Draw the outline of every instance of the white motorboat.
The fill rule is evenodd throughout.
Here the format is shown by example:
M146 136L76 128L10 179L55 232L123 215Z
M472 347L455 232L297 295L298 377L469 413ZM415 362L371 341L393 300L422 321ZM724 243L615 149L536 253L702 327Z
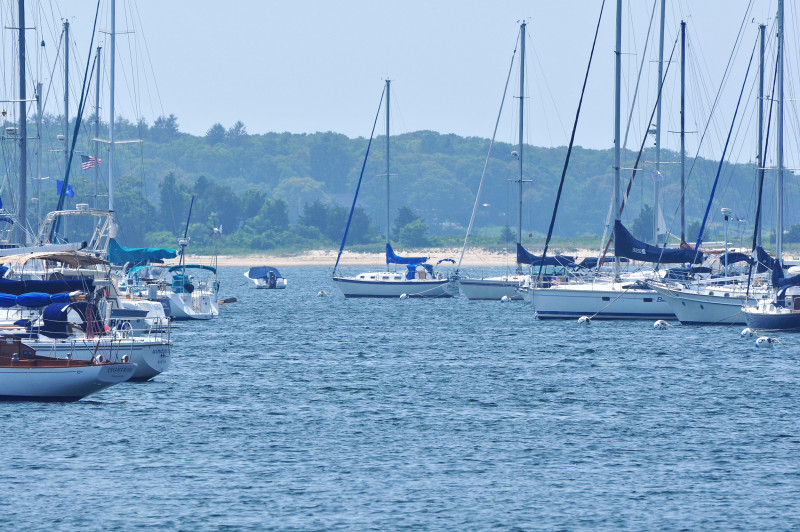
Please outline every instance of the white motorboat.
M126 360L122 362L105 362L100 354L89 360L77 360L64 357L41 356L31 342L23 342L18 338L6 336L0 339L0 400L55 401L75 401L114 385L128 380L134 375L137 365Z
M257 289L285 289L288 283L286 278L284 278L276 268L268 266L258 266L252 267L244 274L245 277L251 280Z

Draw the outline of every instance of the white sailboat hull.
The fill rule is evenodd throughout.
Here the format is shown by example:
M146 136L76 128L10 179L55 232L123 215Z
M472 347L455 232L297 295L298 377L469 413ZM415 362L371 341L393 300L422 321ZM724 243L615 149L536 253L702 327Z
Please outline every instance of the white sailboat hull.
M0 399L5 400L75 401L113 385L129 380L135 372L137 365L132 363L116 363L86 366L48 367L0 367Z
M576 319L582 316L589 316L595 319L656 319L674 320L675 316L666 301L653 290L624 289L622 283L601 283L582 285L560 285L547 288L527 288L526 300L532 303L539 319Z
M453 297L453 290L448 279L424 279L402 280L367 280L345 277L333 277L334 284L338 287L346 298L397 298L404 294L409 297L430 298L438 298Z
M713 291L680 290L669 288L651 283L650 285L667 303L678 319L683 324L713 324L726 325L747 323L741 309L746 300L744 294L725 292L728 296L717 294Z
M522 283L526 281L528 277L518 276L510 276L512 277L478 279L462 278L457 281L458 287L462 293L470 300L499 300L506 296L513 300L523 300L524 298L520 290Z
M118 338L108 337L95 337L97 338L38 339L34 340L26 339L25 343L33 348L41 355L59 358L72 358L78 360L91 360L101 354L104 360L113 361L121 361L123 356L127 355L130 362L136 365L134 373L129 378L133 381L146 381L151 379L169 368L171 364L171 341L141 337Z

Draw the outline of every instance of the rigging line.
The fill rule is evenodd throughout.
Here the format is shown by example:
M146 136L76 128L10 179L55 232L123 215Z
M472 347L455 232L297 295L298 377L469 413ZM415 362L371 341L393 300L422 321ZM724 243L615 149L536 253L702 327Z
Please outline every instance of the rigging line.
M644 48L642 54L642 59L640 65L634 90L634 94L629 113L622 149L624 151L627 146L628 137L632 122L633 114L635 110L638 93L645 60L654 18L656 7L659 0L654 0L647 34L645 40Z
M55 70L57 66L60 55L61 45L63 41L64 33L62 28L62 30L56 50L56 55L53 61L53 65L52 69L50 73L50 82L46 91L45 92L45 97L42 104L43 109L45 108L54 82L54 76Z
M637 155L625 194L622 199L619 210L616 214L616 218L620 218L625 207L636 175L639 168L639 163L643 154L645 144L647 140L652 123L660 101L665 81L671 66L674 53L680 34L679 32L674 42L666 68L663 73L663 77L659 82L659 87L656 100L651 113L650 118ZM608 240L606 244L601 258L598 262L598 270L602 266L614 235L612 230L612 235Z
M379 118L383 100L386 92L386 85L384 85L375 119L365 155L363 160L362 167L358 182L345 229L335 265L334 264L333 274L335 275L346 241L356 204L365 169L378 120ZM387 228L387 239L390 228Z
M749 73L758 43L758 39L756 39L751 55L744 81L742 85L731 125L727 137L721 158L720 159L715 179L710 196L697 239L695 249L695 256L697 257L711 206L715 193L720 175L724 162L730 139L739 109Z
M74 151L80 129L82 115L87 101L88 100L85 96L87 92L87 84L92 79L89 75L89 66L92 65L92 73L94 73L94 64L91 51L93 49L99 11L100 5L100 0L98 0L97 5L94 23L87 61L84 73L84 78L80 101L79 103L70 151L64 178L56 210L58 211L62 210L65 196L69 182L70 169L74 155ZM52 241L54 235L58 230L60 223L60 217L57 217L51 228L48 240Z
M461 253L455 272L457 278L473 227L482 192L489 163L497 132L499 125L506 96L513 69L514 60L520 41L518 36L512 56L500 106L488 152L486 158L473 209Z
M541 278L542 271L553 231L558 208L569 163L573 146L586 87L594 54L605 4L605 0L603 0L601 7L589 60L586 71L579 101L574 122L560 181L556 196L555 203L547 235L541 261L537 275L537 279Z
M699 140L697 150L691 166L687 175L691 176L704 141L706 135L709 129L710 122L715 115L714 113L720 101L723 87L729 77L731 67L736 51L740 44L745 23L752 6L754 0L750 1L740 24L740 27L731 53L728 59L724 73L714 101L705 127Z
M155 69L153 66L152 57L148 46L147 41L141 21L141 17L138 8L138 4L134 4L136 8L135 15L139 22L138 27L142 35L142 42L145 50L145 54L150 67L150 70L153 83L158 104L161 109L161 114L164 115L164 109L160 93L155 75ZM148 91L148 95L150 94L149 89L149 84L147 85ZM152 102L151 104L151 112L152 110Z

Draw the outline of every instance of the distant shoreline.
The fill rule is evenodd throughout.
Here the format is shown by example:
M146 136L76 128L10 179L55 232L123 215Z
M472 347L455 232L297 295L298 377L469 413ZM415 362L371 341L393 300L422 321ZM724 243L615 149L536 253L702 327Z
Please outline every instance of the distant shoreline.
M336 261L337 251L333 250L312 250L290 254L278 254L260 253L237 255L218 255L217 260L218 266L238 266L245 267L262 265L277 266L326 266L333 267ZM475 249L467 251L462 262L462 266L492 266L496 267L511 266L516 265L516 257L512 254ZM344 251L339 264L346 266L351 265L384 267L386 263L384 253L360 253ZM434 249L408 250L397 251L402 255L406 256L429 256L429 262L435 264L439 259L450 258L458 261L462 250L432 248ZM188 263L210 264L213 256L187 254L186 259ZM176 261L167 261L171 263Z

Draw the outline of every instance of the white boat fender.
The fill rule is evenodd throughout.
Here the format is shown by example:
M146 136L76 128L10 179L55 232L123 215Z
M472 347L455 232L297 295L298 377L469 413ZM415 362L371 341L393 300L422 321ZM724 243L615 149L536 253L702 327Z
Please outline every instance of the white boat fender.
M408 298L408 294L404 293L399 296L400 299L406 299Z
M506 303L510 301L511 301L511 298L509 296L505 295L503 295L500 300L502 303Z
M319 297L324 297L328 294L323 290L320 290L317 295Z
M758 337L755 343L756 347L766 347L771 348L775 345L773 344L778 342L777 338L770 337L766 336Z
M748 327L741 331L741 337L744 338L751 338L756 335L756 331L755 330Z
M591 318L588 316L582 316L578 318L578 324L583 325L589 325L591 322Z
M663 320L658 320L653 324L653 328L656 330L665 330L669 327L671 326L667 321Z

